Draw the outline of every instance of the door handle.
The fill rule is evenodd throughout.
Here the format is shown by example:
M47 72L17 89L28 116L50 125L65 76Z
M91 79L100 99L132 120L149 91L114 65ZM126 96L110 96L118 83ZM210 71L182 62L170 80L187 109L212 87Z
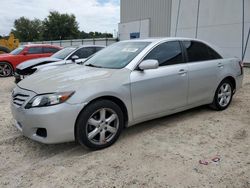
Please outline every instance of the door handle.
M222 63L218 63L218 67L221 68L225 67L224 66Z
M178 74L181 75L183 75L187 73L187 71L183 69L180 69Z

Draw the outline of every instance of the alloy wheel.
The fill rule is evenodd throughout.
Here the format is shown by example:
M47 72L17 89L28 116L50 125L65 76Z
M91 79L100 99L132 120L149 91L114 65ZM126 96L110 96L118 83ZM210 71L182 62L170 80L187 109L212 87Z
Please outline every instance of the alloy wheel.
M119 120L118 116L115 111L109 108L102 108L100 109L99 109L91 115L87 122L86 131L88 139L91 143L98 145L103 145L112 140L115 136L118 130L119 126Z
M7 77L11 75L12 71L12 69L11 65L10 65L6 63L2 63L1 65L0 63L0 77Z
M225 83L223 84L222 84L219 90L218 95L218 102L221 107L223 107L227 106L230 102L232 95L232 89L230 84L229 83Z

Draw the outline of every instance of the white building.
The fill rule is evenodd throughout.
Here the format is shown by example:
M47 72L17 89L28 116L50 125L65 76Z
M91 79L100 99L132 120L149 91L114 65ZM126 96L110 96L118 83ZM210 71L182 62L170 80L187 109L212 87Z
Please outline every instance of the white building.
M121 22L119 25L119 33L118 37L122 40L135 38L162 37L168 37L170 36L198 38L209 42L219 47L225 54L229 54L232 56L242 57L242 43L245 47L248 33L250 29L250 0L121 0ZM250 62L250 44L248 44L248 49L247 47L244 62ZM242 29L244 25L244 44L243 44ZM243 1L244 3L244 24L243 23Z

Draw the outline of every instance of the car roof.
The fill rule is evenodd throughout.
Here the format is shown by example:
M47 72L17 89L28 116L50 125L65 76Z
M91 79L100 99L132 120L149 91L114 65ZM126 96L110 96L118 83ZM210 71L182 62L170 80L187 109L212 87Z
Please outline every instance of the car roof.
M52 47L61 49L62 47L56 45L46 44L27 44L22 46L29 47Z
M151 38L143 39L139 39L125 40L120 42L149 42L153 44L154 45L162 42L175 41L193 41L200 42L212 48L223 57L224 57L224 54L222 50L216 46L210 43L200 39L193 38L177 37L164 37L160 38Z
M197 41L201 42L206 43L206 42L199 39L190 38L180 37L162 37L160 38L154 38L140 39L136 39L121 41L124 42L151 42L151 43L153 42L158 43L156 42L167 41L171 41L176 40L180 41L187 40Z
M100 47L105 48L107 46L101 45L82 45L78 46L78 48L89 47Z
M71 46L67 46L62 49L68 48L72 48L77 49L89 47L97 47L104 48L107 46L103 45L75 45Z

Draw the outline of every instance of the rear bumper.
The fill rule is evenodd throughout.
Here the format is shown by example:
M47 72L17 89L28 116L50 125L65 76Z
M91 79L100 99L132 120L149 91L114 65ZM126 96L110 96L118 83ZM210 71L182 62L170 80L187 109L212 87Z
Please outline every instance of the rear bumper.
M243 83L243 76L244 74L237 76L236 79L236 91L237 91L242 87Z

